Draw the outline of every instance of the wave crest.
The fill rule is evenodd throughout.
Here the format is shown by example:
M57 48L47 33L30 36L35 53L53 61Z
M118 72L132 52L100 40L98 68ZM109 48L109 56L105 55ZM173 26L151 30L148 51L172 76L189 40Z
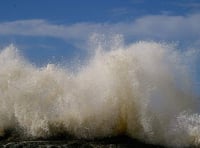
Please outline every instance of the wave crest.
M5 130L10 128L23 129L23 134L33 137L42 137L51 136L60 133L68 133L76 136L80 138L90 138L111 136L123 134L148 142L172 146L177 146L200 145L200 139L199 132L200 124L200 119L198 109L198 100L191 88L192 84L192 79L190 75L188 66L185 62L184 53L176 50L174 46L162 43L148 42L140 42L125 46L119 46L109 51L100 50L91 58L89 63L81 68L76 74L67 69L51 64L41 68L35 67L26 61L18 52L14 46L10 46L4 49L0 53L0 134L2 137Z

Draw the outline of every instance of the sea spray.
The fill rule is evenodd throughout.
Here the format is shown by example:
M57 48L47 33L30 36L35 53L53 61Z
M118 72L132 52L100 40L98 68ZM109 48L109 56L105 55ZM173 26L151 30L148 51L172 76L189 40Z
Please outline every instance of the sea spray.
M37 67L30 64L21 56L16 48L11 45L0 51L0 135L4 137L4 131L8 129L18 129L19 134L24 134L30 137L43 137L54 136L61 132L65 134L71 134L79 138L90 138L107 137L124 134L146 142L177 147L177 146L200 145L200 128L199 101L192 89L193 81L189 71L189 66L185 57L185 53L176 49L175 46L164 43L146 42L139 42L125 46L115 46L115 49L107 50L98 49L94 56L90 58L88 64L81 67L77 72L73 72L69 69L50 64L45 67ZM99 46L97 48L104 48Z

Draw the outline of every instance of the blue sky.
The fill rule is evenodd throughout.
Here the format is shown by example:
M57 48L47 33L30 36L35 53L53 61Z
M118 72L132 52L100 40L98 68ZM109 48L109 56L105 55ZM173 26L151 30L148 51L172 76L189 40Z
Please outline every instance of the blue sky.
M71 61L74 57L82 59L86 54L87 43L92 33L96 33L103 34L108 37L113 34L122 34L126 43L142 40L148 40L172 42L178 42L180 47L189 48L200 48L200 0L40 0L2 0L0 3L0 48L4 47L12 43L18 47L32 63L40 65L50 62L60 62L64 60Z

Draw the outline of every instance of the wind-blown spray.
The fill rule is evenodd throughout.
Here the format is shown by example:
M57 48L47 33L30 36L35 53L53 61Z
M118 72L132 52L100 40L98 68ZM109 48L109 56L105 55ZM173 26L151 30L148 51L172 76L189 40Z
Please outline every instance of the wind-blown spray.
M81 67L78 72L72 72L68 69L49 64L45 67L39 68L32 65L22 58L15 47L11 46L4 49L0 52L0 135L3 136L5 130L10 128L23 129L23 134L32 137L44 137L58 134L62 131L73 135L80 138L87 138L104 137L125 134L137 139L148 142L153 143L171 146L177 146L200 145L200 115L198 109L198 101L192 89L192 79L190 75L188 66L185 61L184 53L176 50L174 46L162 43L148 42L139 42L126 46L117 46L113 49L109 51L99 50L89 61L87 65Z

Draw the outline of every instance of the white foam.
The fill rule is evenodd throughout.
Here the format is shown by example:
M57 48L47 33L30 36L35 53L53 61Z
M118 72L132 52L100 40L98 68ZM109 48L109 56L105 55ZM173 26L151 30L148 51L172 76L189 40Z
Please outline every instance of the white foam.
M5 130L9 128L22 128L27 136L40 137L51 136L62 131L72 134L78 137L90 138L99 137L104 137L122 134L126 134L134 138L140 139L147 142L171 146L177 146L200 145L200 119L198 109L198 101L193 94L191 87L191 78L189 74L188 67L185 63L184 54L176 50L174 46L161 43L149 42L139 42L126 46L117 46L110 51L99 50L90 60L87 65L83 66L79 72L74 73L69 70L50 64L42 68L38 68L33 66L22 58L14 46L10 46L4 49L0 52L0 135L3 135Z

